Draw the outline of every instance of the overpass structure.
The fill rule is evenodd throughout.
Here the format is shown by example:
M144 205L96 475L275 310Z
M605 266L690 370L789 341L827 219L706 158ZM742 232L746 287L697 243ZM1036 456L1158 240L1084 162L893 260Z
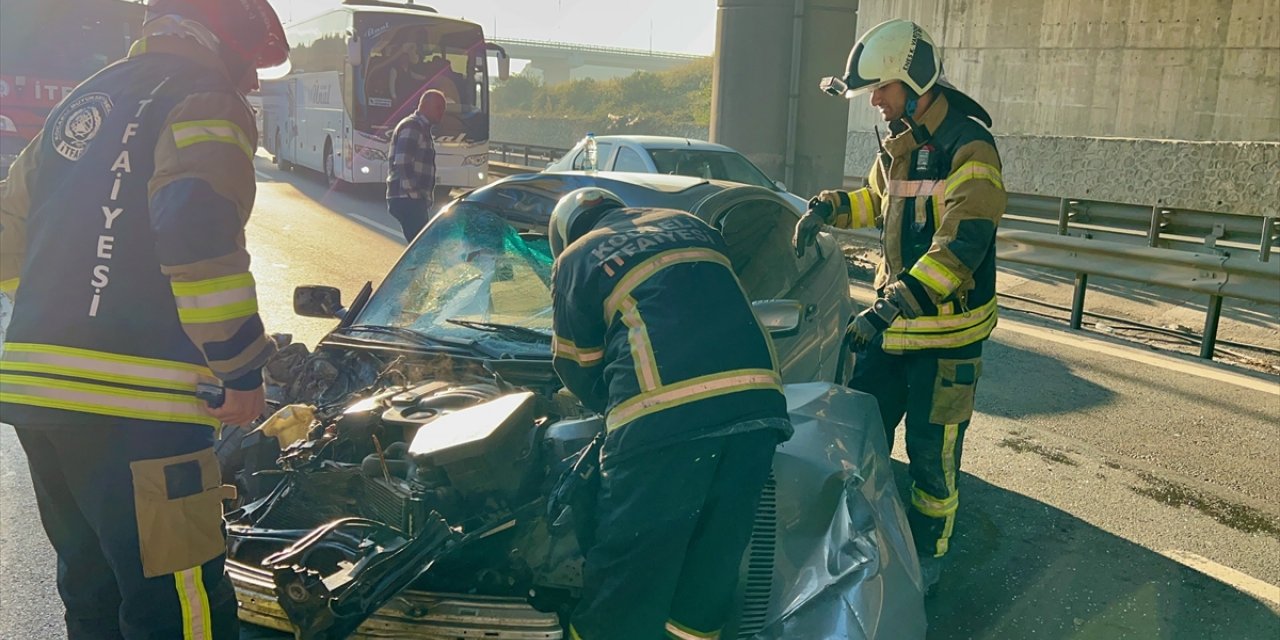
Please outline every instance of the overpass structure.
M707 57L698 55L668 52L609 47L550 41L541 41L499 38L492 41L504 48L511 58L530 61L530 66L541 71L545 85L552 85L567 82L573 78L575 71L591 70L586 75L592 77L608 77L628 74L637 71L657 72L680 66Z

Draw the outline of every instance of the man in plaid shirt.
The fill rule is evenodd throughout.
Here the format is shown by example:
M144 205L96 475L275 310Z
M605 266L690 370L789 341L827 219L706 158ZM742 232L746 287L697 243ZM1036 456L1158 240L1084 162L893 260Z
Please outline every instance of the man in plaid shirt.
M388 212L399 221L407 241L411 241L425 225L432 205L436 181L435 152L431 127L443 119L446 104L444 94L437 90L428 90L421 96L417 111L400 122L394 129L387 185Z

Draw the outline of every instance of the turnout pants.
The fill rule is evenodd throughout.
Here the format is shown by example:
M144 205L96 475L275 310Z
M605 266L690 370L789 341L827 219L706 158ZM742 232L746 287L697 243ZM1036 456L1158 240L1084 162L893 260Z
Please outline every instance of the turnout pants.
M917 550L921 556L941 557L947 553L959 504L959 492L956 484L961 462L964 438L973 411L976 383L981 374L981 343L943 352L890 354L882 350L881 341L877 340L859 353L849 385L853 389L871 394L877 399L889 447L893 446L897 424L906 416L905 436L912 487L908 518Z
M28 460L42 522L57 555L57 587L64 603L68 639L233 640L239 635L234 591L224 574L225 542L221 501L224 496L213 446L213 430L205 426L103 418L103 424L72 427L17 428L17 434Z
M642 454L603 470L599 496L596 542L586 553L583 598L571 618L570 637L574 640L655 640L663 637L695 640L716 638L731 611L742 556L749 541L760 493L768 477L779 437L774 429L690 441Z

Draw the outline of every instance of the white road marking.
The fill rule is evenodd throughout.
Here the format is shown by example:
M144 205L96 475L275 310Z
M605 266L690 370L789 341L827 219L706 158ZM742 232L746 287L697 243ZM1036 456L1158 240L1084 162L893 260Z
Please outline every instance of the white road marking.
M393 236L397 239L403 239L403 232L378 222L360 214L350 213L348 216L376 229Z
M1230 371L1213 365L1187 361L1173 356L1149 352L1143 348L1114 344L1104 340L1094 339L1088 334L1077 334L1020 322L1002 315L995 332L1008 331L1055 343L1096 352L1167 370L1230 384L1244 388L1274 395L1280 398L1280 382L1267 380ZM869 306L875 299L875 292L856 284L851 287L851 297L862 306Z
M1193 553L1174 549L1161 551L1162 555L1250 595L1280 606L1280 586L1273 585Z

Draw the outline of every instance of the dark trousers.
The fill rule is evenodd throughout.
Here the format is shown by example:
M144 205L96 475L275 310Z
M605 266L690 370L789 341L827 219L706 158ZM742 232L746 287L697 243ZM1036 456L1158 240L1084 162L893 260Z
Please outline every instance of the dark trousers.
M389 198L387 202L390 215L400 223L404 235L407 242L411 242L427 223L432 202L430 199L399 198Z
M638 455L603 471L599 496L596 542L586 553L583 598L571 618L571 637L575 640L655 640L659 638L711 638L729 617L743 553L749 541L760 493L768 477L778 441L776 430L762 430L722 437L705 438Z
M67 633L70 640L143 639L149 640L234 639L239 635L234 591L224 574L225 540L222 524L220 479L213 450L213 431L206 426L106 419L100 427L16 429L27 456L43 526L57 554L57 586L64 604Z
M908 517L916 547L921 556L941 557L947 553L959 504L959 493L956 483L960 467L965 433L971 420L977 381L981 374L981 342L947 352L943 355L906 352L900 355L886 353L878 340L859 352L849 387L870 394L877 399L888 442L892 449L897 424L906 416L906 444L913 487Z

